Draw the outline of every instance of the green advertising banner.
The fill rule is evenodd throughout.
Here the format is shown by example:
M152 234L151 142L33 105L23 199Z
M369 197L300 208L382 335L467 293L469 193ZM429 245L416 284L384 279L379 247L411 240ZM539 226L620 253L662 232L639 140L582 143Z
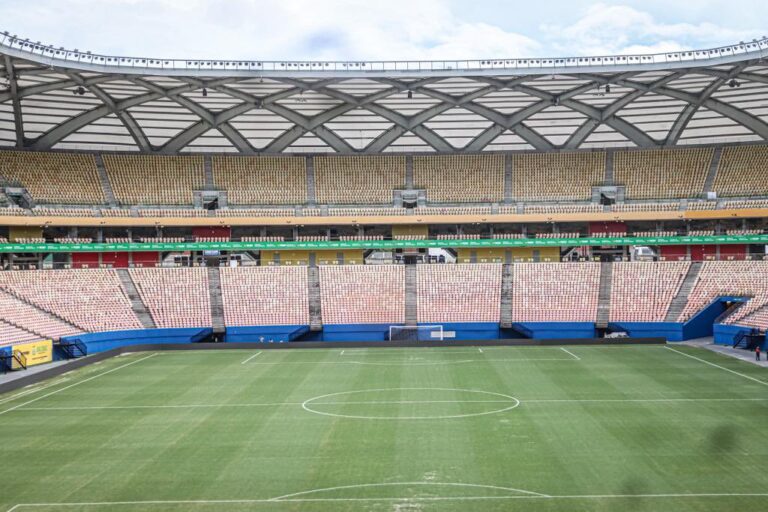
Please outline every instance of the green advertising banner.
M259 250L319 250L364 249L433 248L447 247L454 248L503 248L585 246L667 245L762 244L768 244L768 234L757 235L680 236L670 237L600 237L566 238L516 239L394 240L325 241L309 242L204 242L174 243L101 243L79 244L40 243L32 244L10 243L0 244L0 253L55 253L88 252L152 252L217 250L224 251Z

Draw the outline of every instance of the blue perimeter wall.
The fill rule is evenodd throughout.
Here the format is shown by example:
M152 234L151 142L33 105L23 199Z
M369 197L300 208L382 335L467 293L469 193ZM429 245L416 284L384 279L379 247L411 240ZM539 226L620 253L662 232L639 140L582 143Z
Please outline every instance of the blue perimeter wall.
M512 324L513 329L519 332L528 338L535 339L557 339L561 338L568 339L591 339L596 337L596 328L594 323L584 322L522 322Z
M147 344L166 344L189 343L200 341L212 333L212 328L170 328L166 329L149 329L94 333L69 336L61 338L63 342L78 340L85 344L89 354L125 346Z

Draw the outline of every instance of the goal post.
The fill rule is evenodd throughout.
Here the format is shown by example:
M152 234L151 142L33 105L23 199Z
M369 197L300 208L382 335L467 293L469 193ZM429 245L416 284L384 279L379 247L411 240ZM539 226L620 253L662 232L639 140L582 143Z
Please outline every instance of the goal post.
M443 341L443 325L425 325L413 326L391 325L389 328L389 341Z

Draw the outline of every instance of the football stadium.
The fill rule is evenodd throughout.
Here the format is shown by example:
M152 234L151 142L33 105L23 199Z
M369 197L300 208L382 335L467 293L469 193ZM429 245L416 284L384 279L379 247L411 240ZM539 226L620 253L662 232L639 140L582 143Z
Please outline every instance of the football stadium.
M761 358L768 328L768 38L719 47L661 53L493 60L283 61L173 59L113 55L67 48L2 32L0 44L0 512L257 511L567 511L763 511L768 509L768 370Z

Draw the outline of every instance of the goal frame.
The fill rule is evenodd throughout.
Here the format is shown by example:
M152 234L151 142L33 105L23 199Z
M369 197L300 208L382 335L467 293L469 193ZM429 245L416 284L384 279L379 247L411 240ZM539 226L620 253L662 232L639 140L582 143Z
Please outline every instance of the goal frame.
M409 339L401 340L397 340L393 338L393 334L397 332L404 332L408 331L415 332L415 341L444 341L444 332L443 325L439 324L432 325L421 325L415 326L393 325L389 326L388 341L406 341Z

